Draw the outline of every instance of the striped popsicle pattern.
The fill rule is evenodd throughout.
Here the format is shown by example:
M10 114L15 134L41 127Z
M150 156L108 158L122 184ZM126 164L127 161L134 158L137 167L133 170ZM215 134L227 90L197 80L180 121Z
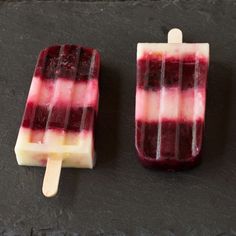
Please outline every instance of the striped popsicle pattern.
M40 53L33 77L17 141L15 148L18 164L23 165L45 166L48 156L63 156L63 167L77 167L92 168L94 164L94 155L93 138L94 120L98 107L98 98L99 94L98 87L98 82L100 62L100 56L96 50L75 45L56 45L45 49Z
M140 159L145 166L150 166L168 168L172 169L185 168L195 165L199 160L199 154L201 149L205 110L206 88L209 54L209 44L188 44L184 43L180 44L167 44L159 43L155 44L139 43L137 50L137 76L136 99L136 112L135 116L136 124L136 146Z

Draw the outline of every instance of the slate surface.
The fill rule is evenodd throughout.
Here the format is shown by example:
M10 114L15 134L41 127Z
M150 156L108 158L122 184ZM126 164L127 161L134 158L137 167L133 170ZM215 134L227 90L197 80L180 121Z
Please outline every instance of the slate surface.
M95 2L15 2L0 2L0 164L0 235L115 235L160 236L187 235L236 235L236 108L236 61L235 57L236 47L236 1L231 0L225 1L177 1ZM77 43L97 48L102 55L101 88L100 110L97 125L97 167L93 170L76 170L64 169L62 173L59 194L54 199L45 199L41 193L41 185L45 169L36 168L18 167L13 150L37 55L41 49L55 43ZM211 46L211 62L209 76L207 103L206 126L203 153L203 161L200 166L190 171L173 173L145 170L138 162L134 146L135 57L137 42L146 42L166 41L166 34L170 28L178 26L183 30L185 41L192 42L209 42Z

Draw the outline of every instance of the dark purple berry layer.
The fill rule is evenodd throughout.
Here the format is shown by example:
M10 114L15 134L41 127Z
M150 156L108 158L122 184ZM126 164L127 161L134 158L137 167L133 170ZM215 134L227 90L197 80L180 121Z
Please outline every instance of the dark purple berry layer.
M167 160L187 160L193 158L199 154L201 147L202 139L203 123L202 121L190 122L180 122L180 123L173 121L164 121L161 123L149 123L138 121L136 121L136 147L138 151L140 156L144 157L147 159L158 159L158 161Z
M100 60L98 52L94 49L86 48L76 45L69 45L57 46L57 45L48 48L42 51L39 56L38 62L36 66L34 76L37 76L43 79L51 79L53 80L59 78L57 77L73 80L81 80L85 81L91 79L98 78Z
M159 58L150 58L146 57L138 60L137 65L137 85L139 88L156 90L161 88L162 86L169 87L175 87L180 86L183 90L186 89L196 87L204 87L207 79L208 63L206 60L196 58L192 59L188 55L188 59L182 59L168 58L164 61Z
M67 107L60 106L56 106L51 108L44 106L36 105L32 103L28 103L25 112L24 117L22 122L22 126L26 128L30 128L34 130L57 129L63 129L67 131L79 132L83 130L93 130L93 125L94 117L96 112L95 112L94 108L90 107L83 107L73 108L68 109Z

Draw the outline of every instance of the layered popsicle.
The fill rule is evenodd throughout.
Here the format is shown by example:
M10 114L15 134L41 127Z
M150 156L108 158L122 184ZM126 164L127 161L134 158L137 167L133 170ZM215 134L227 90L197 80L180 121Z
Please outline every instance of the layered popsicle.
M99 53L94 49L82 47L78 45L57 45L44 49L39 55L29 93L15 148L17 160L19 165L37 166L46 166L49 157L62 159L62 167L93 168L95 162L94 157L94 121L98 107L98 99L99 95L98 84L100 61Z
M202 136L204 124L207 76L209 60L209 45L206 43L180 43L139 43L137 47L137 76L136 99L136 110L135 119L136 127L135 131L136 147L139 157L143 165L150 167L158 167L168 169L179 169L191 167L195 165L199 162L202 142Z

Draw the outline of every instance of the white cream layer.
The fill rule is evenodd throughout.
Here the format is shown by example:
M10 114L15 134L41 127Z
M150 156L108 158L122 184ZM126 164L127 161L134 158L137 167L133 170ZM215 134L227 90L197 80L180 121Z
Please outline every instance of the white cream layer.
M204 120L205 108L205 88L189 89L181 91L179 88L163 88L157 91L148 91L143 89L137 88L136 93L136 111L135 116L136 120L147 122L157 122L164 119L172 120L176 120L191 121L200 119Z
M19 165L34 166L44 166L46 162L48 157L56 157L61 156L63 160L63 167L86 168L93 168L95 163L94 158L93 135L92 131L83 131L78 133L74 132L68 132L59 134L58 131L47 131L49 136L50 136L50 140L54 140L54 143L49 143L45 140L47 142L43 143L41 142L43 134L43 131L34 131L28 128L21 127L19 133L17 141L15 148L17 159Z
M60 104L71 104L71 106L77 106L75 107L81 106L86 107L88 106L97 107L98 93L98 82L96 79L85 81L87 82L81 81L73 82L73 81L60 78L55 81L51 80L43 80L38 77L34 77L31 85L27 102L32 102L39 105L47 106L51 103L53 94L53 100Z
M141 58L146 54L162 54L166 56L164 57L170 57L182 55L187 54L194 54L198 56L199 57L205 57L207 60L209 56L209 44L207 43L138 43L137 48L137 60Z

